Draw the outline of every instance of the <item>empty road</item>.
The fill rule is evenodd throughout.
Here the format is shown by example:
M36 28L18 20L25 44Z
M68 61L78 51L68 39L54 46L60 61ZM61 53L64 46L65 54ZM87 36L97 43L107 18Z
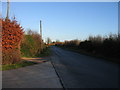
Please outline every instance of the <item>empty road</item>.
M100 59L98 59L88 56L84 55L69 51L53 46L50 48L52 49L52 53L51 60L62 82L64 87L67 88L118 88L118 64L114 64L110 62L105 61Z

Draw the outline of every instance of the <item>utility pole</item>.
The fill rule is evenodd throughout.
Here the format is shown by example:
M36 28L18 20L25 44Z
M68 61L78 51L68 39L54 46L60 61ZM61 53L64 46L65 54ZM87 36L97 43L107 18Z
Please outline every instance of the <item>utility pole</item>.
M9 19L9 15L10 5L10 0L7 0L7 8L6 19Z
M43 46L42 35L42 21L40 19L40 33L41 43L40 47L41 45L41 52L43 50Z
M40 36L42 39L42 21L40 19Z

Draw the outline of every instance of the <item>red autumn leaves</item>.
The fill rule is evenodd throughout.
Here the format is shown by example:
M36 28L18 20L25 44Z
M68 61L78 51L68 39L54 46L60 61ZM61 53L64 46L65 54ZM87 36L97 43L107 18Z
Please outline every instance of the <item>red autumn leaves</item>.
M18 46L22 38L24 32L23 31L22 27L20 27L19 23L18 25L16 20L14 20L12 21L8 19L9 20L3 20L2 18L2 48L3 50L7 50L19 47L20 46Z
M12 64L20 61L20 43L23 36L23 29L20 25L20 23L19 25L15 19L14 20L6 19L0 19L0 21L2 24L1 23L0 27L2 27L2 64Z

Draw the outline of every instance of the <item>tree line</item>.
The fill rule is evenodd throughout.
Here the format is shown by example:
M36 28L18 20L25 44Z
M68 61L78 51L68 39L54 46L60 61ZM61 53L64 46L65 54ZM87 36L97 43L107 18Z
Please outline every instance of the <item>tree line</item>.
M68 48L76 49L78 51L83 51L96 55L100 55L105 57L112 58L118 61L118 60L120 57L120 35L115 34L111 34L107 36L105 36L103 37L99 35L95 36L89 36L86 40L82 41L75 39L77 40L64 41L64 43L60 44L56 44L56 45Z

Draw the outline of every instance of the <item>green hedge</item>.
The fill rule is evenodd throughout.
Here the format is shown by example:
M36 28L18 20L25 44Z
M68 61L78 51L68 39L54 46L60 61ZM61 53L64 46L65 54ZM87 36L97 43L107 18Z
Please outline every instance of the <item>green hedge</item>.
M24 36L21 43L21 56L24 57L35 57L42 52L41 45L41 44L42 43L43 46L43 42L41 42L41 40L41 38L39 34L37 33L32 32L32 34L24 34Z

